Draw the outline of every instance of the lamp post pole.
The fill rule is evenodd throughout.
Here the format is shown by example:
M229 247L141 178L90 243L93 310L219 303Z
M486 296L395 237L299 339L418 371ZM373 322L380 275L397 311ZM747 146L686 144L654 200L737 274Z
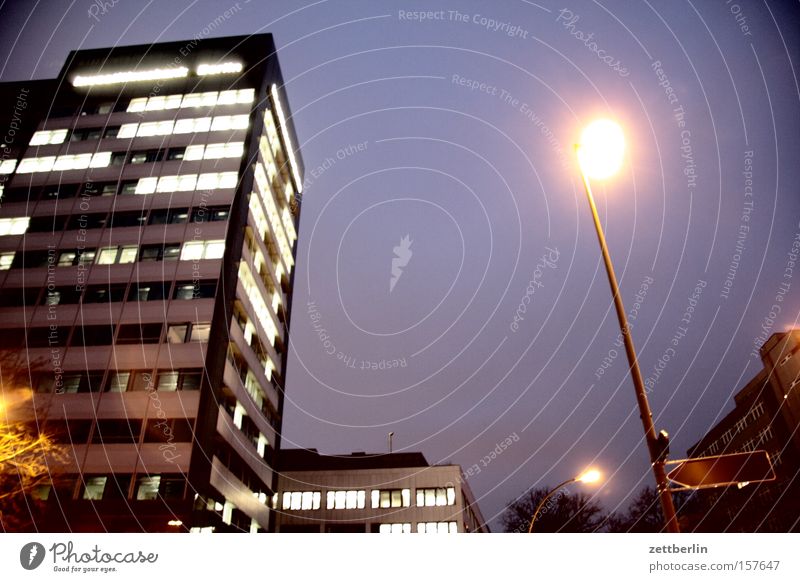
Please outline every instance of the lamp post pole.
M657 443L657 435L638 362L617 281L604 234L593 196L588 176L581 166L581 173L603 257L621 331L631 374L633 381L647 445L667 528L670 533L679 533L677 517L666 474L663 457ZM576 146L576 150L581 146Z
M565 481L557 486L549 492L547 494L541 501L537 506L531 519L528 530L528 533L532 533L534 523L540 512L546 503L552 495L565 486L577 481L578 481L578 478L572 478L566 481Z

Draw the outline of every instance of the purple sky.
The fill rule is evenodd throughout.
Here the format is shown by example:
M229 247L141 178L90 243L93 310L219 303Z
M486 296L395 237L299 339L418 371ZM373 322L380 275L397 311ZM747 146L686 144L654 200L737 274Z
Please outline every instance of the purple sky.
M531 486L554 485L594 463L609 476L596 495L611 510L652 480L624 353L613 344L619 331L593 227L571 152L582 125L598 116L613 116L624 126L630 153L620 176L594 189L627 308L644 375L654 385L650 397L657 425L671 433L673 457L678 457L732 407L731 397L761 366L751 352L763 326L779 332L796 323L800 309L800 272L784 278L790 248L800 228L798 144L800 121L798 10L776 2L548 2L313 2L121 2L89 17L91 2L5 2L0 7L1 80L54 77L71 49L266 32L274 33L306 169L295 292L283 443L333 453L386 450L386 434L393 430L395 450L422 450L431 462L460 462L487 518L494 520L507 501ZM792 285L774 322L766 322L782 282ZM410 14L417 10L437 10L422 22ZM752 171L752 197L746 188L745 170ZM229 8L234 16L208 26Z

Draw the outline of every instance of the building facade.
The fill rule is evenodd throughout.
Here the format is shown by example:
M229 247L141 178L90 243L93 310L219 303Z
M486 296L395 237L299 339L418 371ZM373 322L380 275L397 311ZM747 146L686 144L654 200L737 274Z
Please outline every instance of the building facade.
M775 334L759 349L764 368L747 385L734 396L735 408L718 423L696 444L688 450L689 457L700 457L758 450L765 450L769 455L776 474L776 480L741 487L725 487L695 492L696 508L691 520L696 531L773 532L800 531L800 328Z
M52 480L29 494L30 524L40 531L260 531L269 529L275 481L275 453L279 445L293 271L302 188L302 164L271 34L74 51L55 80L1 84L6 140L0 163L0 327L0 351L23 356L29 367L33 402L23 421L58 440L60 453L49 460Z
M313 449L286 449L279 452L279 474L277 491L273 501L277 532L290 533L413 533L481 533L489 531L468 485L462 478L461 468L457 465L429 465L422 453L365 454L357 453L341 456L320 455Z

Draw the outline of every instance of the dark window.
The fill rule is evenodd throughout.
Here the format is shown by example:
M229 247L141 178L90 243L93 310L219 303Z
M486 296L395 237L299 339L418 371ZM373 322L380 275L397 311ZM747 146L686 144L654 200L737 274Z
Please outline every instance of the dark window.
M55 393L79 393L96 392L100 391L103 377L103 372L98 371L96 372L84 372L64 373L61 378L61 383L55 382Z
M38 199L39 190L36 188L32 189L27 187L19 187L17 188L9 188L4 190L0 196L0 199L5 203L19 202L34 201Z
M84 187L83 193L89 196L112 196L116 194L117 188L117 182L105 183L98 183L88 182Z
M180 252L180 244L169 244L167 245L148 245L141 248L139 260L144 262L153 261L160 261L177 260Z
M68 218L68 215L49 215L45 216L32 217L29 224L27 232L29 233L38 232L58 232L63 230Z
M217 282L216 280L206 281L199 281L188 281L178 282L175 288L174 299L186 300L190 299L211 298L215 297Z
M62 418L57 420L49 421L45 428L45 432L51 434L55 442L63 444L71 444L79 445L88 443L92 420L67 420Z
M120 443L134 443L138 442L142 426L142 421L138 420L121 419L117 420L98 420L93 437L93 443L103 443L107 444Z
M179 390L199 390L202 378L202 369L190 369L188 370L183 370L180 375L180 383Z
M158 209L152 210L149 217L148 224L180 224L188 221L188 208L172 208L168 209Z
M35 268L47 266L49 254L47 250L40 251L36 251L18 252L15 256L10 268ZM53 261L55 261L55 257L53 254Z
M110 392L126 392L127 390L132 373L127 371L110 371L103 391Z
M113 152L111 156L110 163L111 166L119 166L125 164L128 157L128 152Z
M72 304L78 303L81 297L82 289L77 288L74 285L70 286L56 287L52 288L48 287L42 299L42 304L45 305Z
M186 147L177 147L175 148L170 148L167 154L166 159L168 161L178 161L183 159L185 152Z
M165 150L161 149L155 150L137 151L131 153L129 164L135 164L151 163L163 160Z
M128 297L128 301L143 301L162 300L167 298L169 294L170 282L162 281L154 282L138 282L132 284Z
M131 324L121 325L117 339L117 344L157 343L160 341L162 325L161 323L155 323L153 324Z
M170 443L173 442L191 442L192 438L192 427L195 419L177 418L172 419L158 419L148 420L145 430L144 442Z
M130 391L138 391L155 390L155 381L152 372L148 371L136 371L133 380L129 388Z
M120 129L120 126L110 126L106 128L105 129L103 135L104 138L116 138Z
M76 249L61 251L58 256L57 266L75 266L81 263L85 265L93 263L96 253L96 249Z
M136 189L138 184L138 180L131 180L123 182L120 188L119 193L121 195L130 195L135 194Z
M109 224L111 228L130 227L139 227L145 224L146 216L146 211L128 211L124 212L113 212L110 219Z
M5 288L0 290L0 307L23 306L33 306L37 301L40 289L38 288Z
M73 130L70 136L70 141L77 142L79 141L96 140L101 138L104 129L100 128L85 128L83 129L79 129Z
M113 112L115 104L115 102L104 102L99 104L94 108L93 112L96 114L107 114Z
M101 325L79 326L75 326L75 331L71 343L72 346L90 346L109 345L113 343L114 325Z
M99 285L89 286L84 297L84 303L100 303L119 302L124 300L127 284L112 284L110 285Z
M108 477L103 495L103 499L127 499L132 477L130 474L113 474Z
M69 330L68 328L60 327L53 330L48 327L37 327L27 329L27 345L29 348L66 346L66 342ZM7 335L14 334L17 339L21 336L22 329L15 333L16 330L6 330L6 333L0 334L0 341Z
M181 499L183 496L186 482L185 477L179 474L165 474L161 476L159 488L159 495L165 499Z
M100 228L104 227L107 221L107 213L103 212L104 213L80 214L73 215L70 219L67 226L67 230L90 229Z
M225 221L229 219L230 209L226 206L214 206L212 207L202 207L194 209L192 213L192 222L210 222Z
M42 192L42 200L63 199L72 198L78 195L79 184L62 184L58 185L51 185L45 186Z

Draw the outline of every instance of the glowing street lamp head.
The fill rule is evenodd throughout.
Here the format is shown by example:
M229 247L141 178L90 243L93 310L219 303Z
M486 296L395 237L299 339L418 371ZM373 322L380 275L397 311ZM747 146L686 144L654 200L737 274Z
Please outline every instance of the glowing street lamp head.
M602 180L614 175L621 167L625 151L625 139L621 127L613 121L606 119L601 119L593 122L583 130L577 150L580 166L587 177Z
M595 469L591 469L586 471L577 477L578 481L588 484L597 483L601 478L601 473Z

